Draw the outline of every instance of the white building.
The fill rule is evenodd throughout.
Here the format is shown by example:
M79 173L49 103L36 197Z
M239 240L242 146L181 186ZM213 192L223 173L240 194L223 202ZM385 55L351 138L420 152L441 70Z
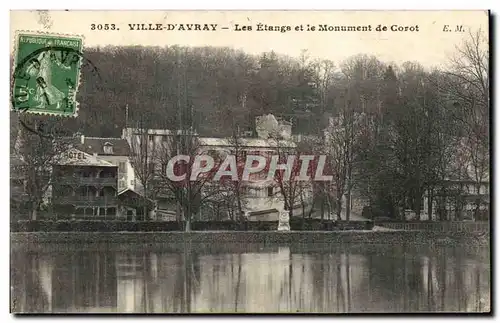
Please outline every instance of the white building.
M260 176L255 178L250 177L250 180L242 185L242 191L243 195L242 208L245 214L249 219L262 220L278 220L279 211L284 210L284 202L282 197L279 192L281 190L275 180L268 180L264 177ZM237 145L243 158L249 155L261 155L268 159L272 155L277 153L279 149L294 149L296 144L288 140L261 139L259 138L239 138ZM218 154L222 159L228 154L235 154L235 144L234 140L225 138L214 138L200 137L199 142L203 152L209 155Z
M261 155L267 158L281 150L295 149L296 145L292 140L290 122L277 121L272 114L256 118L257 138L238 138L237 144L234 138L225 138L203 137L194 132L187 134L196 137L200 153L222 157L229 154L234 154L237 149L244 159L248 155ZM279 211L284 210L284 202L280 193L280 188L274 180L266 180L266 178L251 178L242 188L243 193L242 206L243 211L250 220L278 220ZM157 148L162 146L171 136L184 134L183 132L163 129L152 129L144 130L132 128L124 128L121 137L127 140L132 150L147 152L153 162ZM175 219L174 213L180 211L171 198L166 198L162 201L158 199L158 212L170 215L170 219ZM310 203L312 193L303 189L305 199ZM300 205L295 205L295 212L301 209ZM147 140L148 146L143 145L142 140ZM276 136L281 139L271 139ZM297 204L300 199L296 198Z
M78 138L75 138L72 144L73 148L86 153L97 157L102 160L106 161L118 167L118 193L127 189L134 189L135 185L135 177L133 168L130 159L130 148L128 142L121 138L111 138L89 137L82 135Z

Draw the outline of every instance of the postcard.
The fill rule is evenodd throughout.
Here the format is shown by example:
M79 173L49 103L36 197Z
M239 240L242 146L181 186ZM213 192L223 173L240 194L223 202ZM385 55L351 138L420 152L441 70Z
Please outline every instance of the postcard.
M10 12L10 243L10 311L14 314L50 313L208 314L311 313L336 314L491 313L490 202L490 80L489 75L490 13L486 11L125 11L33 10Z

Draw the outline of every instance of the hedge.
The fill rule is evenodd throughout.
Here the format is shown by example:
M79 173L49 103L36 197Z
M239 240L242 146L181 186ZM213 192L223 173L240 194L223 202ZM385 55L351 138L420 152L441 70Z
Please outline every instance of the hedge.
M21 221L11 222L11 232L18 232L114 232L126 231L131 232L151 232L174 231L184 231L185 222L161 221L139 221L103 220L99 221L93 220L23 220ZM373 227L373 222L369 221L339 221L312 219L292 218L290 222L290 229L296 231L323 231L346 230L371 230ZM190 230L197 231L276 231L278 226L278 221L248 221L244 222L228 221L192 221Z

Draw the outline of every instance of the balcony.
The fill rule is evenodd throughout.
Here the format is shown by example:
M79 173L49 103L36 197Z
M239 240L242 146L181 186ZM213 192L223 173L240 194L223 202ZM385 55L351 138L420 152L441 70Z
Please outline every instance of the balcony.
M65 197L53 197L53 204L66 205L72 205L82 207L97 207L116 206L118 203L118 198L115 196L100 197L90 196L69 196Z
M75 185L84 186L112 186L116 187L118 178L114 177L104 177L100 178L96 177L77 177L68 176L64 177L60 177L55 180L59 184Z

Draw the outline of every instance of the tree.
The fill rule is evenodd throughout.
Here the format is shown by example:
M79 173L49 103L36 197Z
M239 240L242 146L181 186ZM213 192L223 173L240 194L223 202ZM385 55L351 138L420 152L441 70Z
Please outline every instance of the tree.
M194 216L198 214L204 205L209 205L223 201L227 198L228 191L216 181L214 181L215 169L215 160L206 159L204 151L201 146L196 133L191 130L179 130L169 135L165 136L157 155L157 161L161 164L163 169L159 174L159 189L163 190L171 194L177 202L182 208L185 222L185 231L191 231L191 222ZM174 178L173 175L184 177L182 178Z
M387 162L384 157L388 152L386 140L387 136L383 136L382 126L385 112L382 104L384 85L383 80L388 77L385 65L376 58L364 55L356 55L341 63L341 76L336 80L334 88L336 92L333 108L333 114L337 122L330 133L334 134L332 143L326 143L337 147L335 152L336 166L336 177L340 187L335 184L337 204L342 201L341 195L345 194L346 202L346 218L350 219L351 193L356 186L373 200L378 194L378 186L388 179L388 175L384 170L389 169L383 165ZM389 67L389 73L393 71Z
M276 194L284 201L284 208L289 214L290 219L293 215L293 211L299 202L302 208L303 214L305 218L305 206L309 197L312 197L312 180L317 166L318 158L311 159L312 153L311 147L304 143L296 143L289 140L282 140L277 134L273 134L271 141L276 153L266 167L266 172L274 176L274 180L279 190ZM302 164L309 161L306 171L307 179L297 180L301 174ZM283 165L281 170L275 168L273 174L270 171L274 161L278 165Z
M244 216L243 207L245 203L243 197L243 190L244 184L242 180L243 169L245 162L244 156L247 152L242 148L243 144L240 135L239 127L237 127L233 122L232 131L232 135L229 140L229 144L231 148L231 152L235 157L235 162L237 169L237 178L232 180L227 179L221 182L227 189L231 193L226 196L227 199L232 202L232 201L236 202L236 212L238 221L244 221Z
M360 167L358 171L358 185L363 195L367 197L370 203L377 213L382 212L384 216L397 217L398 209L403 207L404 193L401 189L402 181L400 166L395 155L395 137L394 122L400 112L400 85L395 71L397 70L395 66L389 65L380 74L378 79L371 80L379 83L374 97L375 109L370 109L366 118L360 142L359 155Z
M22 118L17 143L15 149L15 154L23 161L13 170L25 175L26 182L25 186L28 199L28 204L30 208L30 216L31 220L37 220L38 212L48 189L52 184L52 167L64 159L64 153L69 149L69 141L63 138L53 135L60 126L59 120L52 118L46 118L34 116L27 116Z
M476 183L476 194L480 194L480 186L489 180L489 112L490 105L489 94L489 61L488 38L481 29L470 33L462 45L457 47L457 53L451 60L450 70L448 70L444 93L453 103L454 110L453 117L460 127L461 145L468 161L464 174ZM477 210L482 200L478 199L475 204Z
M333 87L337 77L335 74L335 65L333 61L327 60L317 60L311 64L311 68L313 71L313 80L316 85L317 93L319 100L320 109L321 113L325 113L328 107L332 103L333 99L332 87Z
M133 132L129 142L131 155L130 156L130 161L135 173L136 178L138 179L143 189L144 207L143 205L144 220L146 220L148 216L147 200L151 193L155 191L153 188L156 168L155 164L158 152L158 146L151 128L149 126L145 116L139 121L137 127L132 130Z
M357 167L356 163L358 156L358 143L363 125L364 114L355 113L350 106L350 102L346 101L345 105L341 109L338 116L332 120L332 124L325 130L325 149L330 158L330 165L333 175L333 187L335 191L335 196L337 219L341 220L342 200L345 195L346 203L346 220L350 220L350 213L351 193L355 183L353 178Z

